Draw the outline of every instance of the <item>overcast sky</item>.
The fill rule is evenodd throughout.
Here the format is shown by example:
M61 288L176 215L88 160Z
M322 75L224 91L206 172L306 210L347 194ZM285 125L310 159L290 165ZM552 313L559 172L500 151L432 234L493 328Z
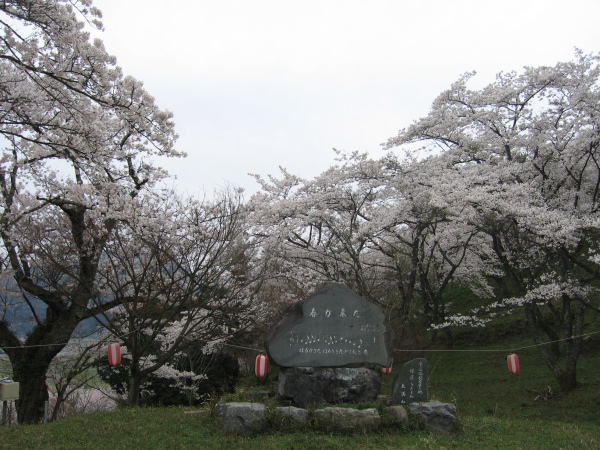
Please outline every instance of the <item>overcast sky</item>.
M188 153L188 158L165 162L181 190L190 193L209 192L229 184L245 188L248 198L259 187L247 173L279 174L279 165L300 176L311 178L335 163L333 148L349 152L356 150L383 155L380 144L429 111L433 99L466 71L478 71L473 88L492 82L497 72L519 70L524 66L552 65L573 59L575 46L587 53L600 51L600 0L512 0L496 1L474 0L294 0L94 0L103 13L104 31L101 36L109 52L116 56L125 73L142 80L161 108L173 111L179 137L178 148Z

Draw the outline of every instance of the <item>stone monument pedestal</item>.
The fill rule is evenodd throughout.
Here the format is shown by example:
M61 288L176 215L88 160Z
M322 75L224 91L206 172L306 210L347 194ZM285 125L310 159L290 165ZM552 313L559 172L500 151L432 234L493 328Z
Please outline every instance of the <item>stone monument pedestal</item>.
M289 404L303 408L308 408L326 404L353 403L367 402L376 400L381 388L381 376L379 370L367 368L355 368L291 367L293 368L280 368L278 393L280 401L285 404Z

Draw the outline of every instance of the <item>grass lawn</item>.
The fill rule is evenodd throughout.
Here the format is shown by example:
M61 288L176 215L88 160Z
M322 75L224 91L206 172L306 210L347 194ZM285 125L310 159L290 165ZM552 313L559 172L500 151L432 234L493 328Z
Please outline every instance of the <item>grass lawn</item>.
M600 448L600 425L589 422L576 423L534 418L503 418L488 414L479 416L469 415L460 417L459 431L449 435L432 434L426 431L384 429L376 432L345 435L328 433L307 429L296 431L276 431L251 437L224 436L214 420L207 414L185 414L186 408L144 408L134 410L120 410L109 413L98 413L60 421L47 425L3 427L0 431L0 444L2 448L37 449L53 448L58 449L167 449L192 449L197 448L236 449L255 448L293 449L352 448L356 449L395 448L469 448L587 449Z

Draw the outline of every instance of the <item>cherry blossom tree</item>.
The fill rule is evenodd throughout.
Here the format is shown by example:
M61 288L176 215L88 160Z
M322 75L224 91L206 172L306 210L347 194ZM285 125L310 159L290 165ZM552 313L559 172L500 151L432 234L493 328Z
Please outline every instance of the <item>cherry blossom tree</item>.
M444 322L450 306L445 302L445 294L451 284L468 279L472 284L476 284L478 276L469 269L471 248L478 245L478 232L473 228L457 227L454 218L461 212L438 203L437 198L444 195L445 176L438 166L430 161L422 162L413 158L402 160L392 157L384 159L381 171L386 172L384 189L380 192L377 202L371 206L372 213L366 232L372 247L381 252L380 263L392 279L396 292L399 324L407 326L415 322L417 327L423 327L421 321ZM452 333L449 327L444 329L448 345L452 345ZM434 329L432 340L437 336Z
M435 172L410 161L402 162L389 158L375 161L362 154L343 155L339 153L339 164L312 180L303 180L283 171L281 180L271 177L269 181L256 177L264 189L250 201L255 217L255 233L262 237L263 257L271 261L270 273L283 290L293 291L295 300L305 297L326 280L344 282L361 296L382 306L397 324L407 324L419 310L429 316L431 321L440 321L446 318L443 295L451 280L458 278L472 237L477 234L475 230L467 237L450 226L452 212L431 204L431 186ZM444 232L448 239L440 238ZM451 337L450 329L445 332Z
M39 422L47 398L46 373L51 362L66 344L80 322L117 306L120 299L103 300L97 286L98 268L106 247L120 223L127 222L140 207L138 193L160 180L165 174L150 163L153 156L181 156L172 148L176 137L170 113L159 109L139 81L123 75L114 58L106 52L100 40L91 41L84 22L99 27L100 12L91 6L91 0L8 0L0 3L0 22L3 27L0 42L0 142L2 149L0 168L0 226L2 275L11 276L21 298L13 297L10 310L18 300L28 310L32 326L25 337L20 337L7 319L6 310L0 323L0 344L11 360L15 380L20 382L21 392L17 405L19 423Z
M49 408L51 412L49 420L54 421L68 413L68 409L72 408L84 396L82 390L93 391L93 385L97 378L94 368L98 358L106 357L106 343L95 335L92 339L78 336L71 339L69 343L53 361L48 371L48 377L51 381L51 390L54 394L51 399ZM84 411L87 405L80 405Z
M381 281L375 257L362 230L368 220L368 208L376 194L378 183L367 181L377 162L368 160L364 155L353 155L361 160L363 167L351 161L331 168L313 180L303 180L282 170L282 179L271 177L269 181L257 176L257 180L262 186L262 191L251 199L250 204L253 214L254 233L262 239L261 244L265 250L264 256L271 258L271 275L286 279L296 286L297 295L306 296L325 281L345 282L360 295L370 299ZM364 182L356 181L363 176Z
M456 324L483 325L500 313L523 311L533 340L562 389L569 390L577 386L576 365L581 349L585 312L598 309L598 283L600 272L598 253L600 163L599 90L600 60L597 55L584 55L577 51L576 60L551 67L525 68L523 73L501 73L495 82L479 91L468 90L467 84L472 74L465 75L436 99L428 116L419 120L388 141L388 148L420 142L436 154L426 161L443 169L445 193L436 199L437 206L461 212L452 219L462 225L466 233L475 232L487 238L472 251L480 260L479 272L485 274L501 300L465 315L455 316L437 326Z
M190 345L205 345L208 350L231 340L252 325L256 280L250 277L248 266L252 264L253 252L246 239L244 210L241 193L232 190L221 193L214 199L201 202L190 199L183 199L173 193L163 197L155 195L146 199L144 206L134 218L118 228L107 245L99 271L99 288L109 303L118 303L119 307L106 312L100 321L123 346L129 360L129 373L128 406L138 406L142 382L151 374L158 374L163 378L199 379L203 374L183 373L170 363Z

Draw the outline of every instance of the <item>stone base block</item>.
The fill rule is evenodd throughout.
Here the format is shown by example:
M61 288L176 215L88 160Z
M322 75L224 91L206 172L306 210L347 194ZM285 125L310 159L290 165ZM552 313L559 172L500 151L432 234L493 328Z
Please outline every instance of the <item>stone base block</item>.
M326 404L353 403L376 401L381 387L381 376L379 371L367 368L283 368L280 370L278 391L280 401L285 404L289 404L304 408L308 408Z
M420 403L414 403L409 406L410 412L417 420L421 425L433 431L443 433L448 433L454 431L457 424L456 411L456 407L454 404L444 403L436 401L430 401L432 402Z
M364 431L378 427L381 421L380 415L376 409L372 408L360 410L349 408L342 408L330 407L314 411L313 416L316 424L319 426L342 431Z
M220 404L217 412L212 413L221 416L222 424L222 430L226 433L243 435L263 431L267 424L266 419L266 406L259 403L244 403L233 402Z

